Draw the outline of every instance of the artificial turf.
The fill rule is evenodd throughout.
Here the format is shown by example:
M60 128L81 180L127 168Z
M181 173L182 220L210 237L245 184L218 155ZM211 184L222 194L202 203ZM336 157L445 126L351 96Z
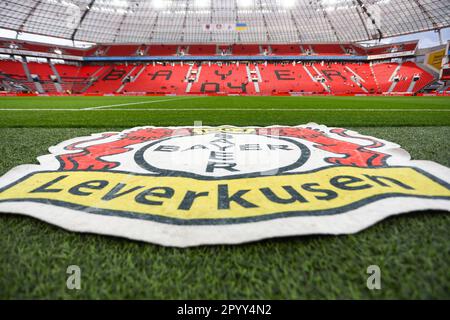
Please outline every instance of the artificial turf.
M263 298L267 299L333 298L450 298L450 215L440 212L421 212L388 219L356 235L295 237L269 240L236 246L212 246L186 249L166 248L154 245L105 236L72 233L27 217L4 214L0 214L0 298L74 298L227 299ZM0 176L18 164L35 163L35 157L47 153L48 147L71 138L98 132L122 129L136 124L157 125L190 125L193 120L203 120L207 124L260 125L279 123L284 124L302 124L310 120L329 125L336 125L340 122L319 121L323 114L313 114L312 120L302 113L279 114L269 110L260 115L254 113L236 116L227 112L215 113L202 112L208 118L183 117L178 112L170 113L174 117L169 120L163 114L144 111L143 119L135 119L131 111L116 119L102 120L104 112L63 112L59 114L74 122L63 122L55 118L47 123L38 123L40 115L30 111L29 119L18 118L14 112L0 111ZM347 116L345 127L397 143L409 151L414 159L432 160L450 167L449 147L450 123L448 112L438 112L426 123L419 117L405 121L401 119L405 114L390 113L391 122L358 126L365 117L370 122L371 113L354 113L354 118ZM235 108L242 101L241 107L249 106L250 101L259 107L280 108L279 101L288 101L283 107L303 108L317 106L351 108L366 103L363 107L417 108L434 106L440 109L450 108L450 99L437 99L385 98L345 99L297 98L283 100L236 98L229 99L202 98L184 101L200 107L225 107L225 101L233 101ZM46 98L18 100L0 98L0 107L57 107L56 100L64 108L75 107L74 103L83 99ZM66 289L66 267L74 263L82 268L82 289L74 292ZM380 265L382 273L382 290L372 291L366 288L367 267L374 264ZM119 104L146 98L125 99L121 98L87 98L86 103L94 99L95 105ZM85 113L90 114L83 123L78 116ZM153 108L161 106L155 103L144 107ZM409 121L416 126L410 127L405 125ZM117 125L108 126L112 121Z
M206 97L52 97L34 97L6 98L0 100L0 127L57 127L68 128L91 127L128 127L145 125L168 126L192 124L200 119L206 125L219 125L223 124L264 126L276 124L295 125L310 122L322 123L331 126L446 126L450 125L450 99L446 97ZM112 106L107 108L92 110L82 110L101 106Z

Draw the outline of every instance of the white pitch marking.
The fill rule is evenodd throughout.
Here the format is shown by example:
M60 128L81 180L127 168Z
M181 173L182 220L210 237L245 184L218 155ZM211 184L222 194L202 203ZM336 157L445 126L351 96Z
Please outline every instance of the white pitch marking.
M305 109L285 108L137 108L131 109L127 108L109 109L98 109L90 108L86 109L64 108L57 109L39 108L22 109L8 108L2 108L0 111L57 111L71 111L75 112L88 111L160 111L164 112L173 111L241 111L270 111L293 112L331 112L335 111L344 112L450 112L450 109L345 109L341 108L335 109L317 109L309 108Z
M117 107L132 105L147 104L155 103L172 101L189 99L200 98L198 97L184 97L180 98L167 99L159 100L155 100L145 101L130 103L117 104L113 105L99 106L95 107L83 108L83 110L93 110L110 108Z

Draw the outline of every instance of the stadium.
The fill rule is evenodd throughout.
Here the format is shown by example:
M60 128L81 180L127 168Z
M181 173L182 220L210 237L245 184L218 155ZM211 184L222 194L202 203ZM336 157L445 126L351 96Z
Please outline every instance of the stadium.
M0 205L7 193L6 182L19 165L43 163L50 149L52 155L66 140L65 150L79 150L79 144L100 140L100 136L78 141L75 138L102 134L108 143L114 132L122 132L120 143L94 148L88 164L85 155L57 154L67 172L84 168L97 182L109 175L104 170L117 166L117 157L128 165L124 154L144 139L129 128L185 128L195 137L196 129L208 135L208 128L234 126L221 132L221 144L230 144L233 131L241 152L250 148L245 140L238 140L250 128L267 152L253 164L270 172L274 154L268 152L298 147L300 137L310 149L320 145L321 151L336 152L337 137L349 143L356 135L340 129L330 129L335 140L326 140L325 128L344 128L365 136L358 141L372 141L363 151L377 147L372 137L397 144L385 149L391 158L404 156L406 150L413 160L428 160L450 167L450 7L447 0L6 0L0 2L0 176L5 176L5 183L0 180ZM361 232L304 233L305 235L274 238L231 246L227 242L182 249L170 242L167 247L119 233L118 237L105 236L107 231L90 232L82 222L70 229L63 222L45 223L53 220L39 216L41 209L0 209L0 299L450 299L449 216L442 207L410 208L407 216L391 217ZM159 145L155 142L136 152L133 161L149 170L164 168L157 172L173 178L192 178L197 176L169 173L193 164L176 160L162 153L160 159L148 160L148 147L158 146L156 150L174 153L184 146L178 136L175 146ZM288 129L281 129L285 145L274 145L269 134L261 128L274 126L309 126L298 136ZM83 273L82 290L70 290L66 287L67 266L79 265ZM382 271L382 290L367 290L367 266L378 265ZM205 187L184 180L178 185L193 184L192 189L183 189L184 198L175 205L184 208L190 194L189 209ZM325 162L356 167L360 157L347 154L348 161L326 157ZM266 179L264 188L254 189L269 199L274 199L272 189L279 182ZM386 183L373 176L359 179L374 187L385 187ZM327 177L333 188L320 190L333 195L336 188L347 189L335 178ZM128 205L149 204L148 193L138 195ZM142 187L125 178L119 184L137 190ZM251 208L241 194L230 201ZM205 165L235 171L236 164ZM200 137L189 148L205 148ZM278 159L286 170L293 167L287 159ZM222 147L221 161L230 160ZM85 181L84 188L101 189ZM278 186L291 191L295 186L289 184ZM380 155L372 152L367 163ZM302 156L310 152L300 145ZM362 151L348 143L344 147ZM311 196L318 191L308 187ZM222 198L220 185L217 197Z

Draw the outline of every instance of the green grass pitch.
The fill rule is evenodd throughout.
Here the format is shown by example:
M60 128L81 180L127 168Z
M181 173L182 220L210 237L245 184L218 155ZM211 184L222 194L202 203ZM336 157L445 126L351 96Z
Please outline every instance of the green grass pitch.
M72 233L27 217L0 213L0 298L68 298L225 299L285 299L326 298L360 299L369 298L450 298L450 215L440 212L419 212L388 219L358 234L345 236L315 236L274 239L236 246L215 246L186 249L168 248L106 236ZM295 125L311 122L348 128L401 144L415 159L432 160L450 167L450 98L427 97L150 97L55 97L10 98L2 97L0 101L0 176L19 164L36 163L36 157L47 153L49 147L67 139L102 131L119 130L141 125L170 126L193 125L194 121L202 121L204 125ZM82 290L66 290L66 267L73 263L82 268ZM382 290L372 292L366 288L367 266L378 264L382 271Z

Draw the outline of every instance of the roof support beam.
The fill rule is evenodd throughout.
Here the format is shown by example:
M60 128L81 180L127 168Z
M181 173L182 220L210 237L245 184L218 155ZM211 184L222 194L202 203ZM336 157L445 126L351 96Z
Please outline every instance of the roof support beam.
M362 1L363 0L356 0L356 1L363 12L372 22L375 27L377 31L379 36L379 40L381 40L384 36L381 30L377 24L377 20L376 22L373 16L372 18L372 15L367 9L365 5ZM370 38L372 38L371 36Z
M259 8L261 12L263 23L264 27L266 31L266 38L269 43L270 43L271 39L271 36L269 32L268 23L267 25L267 20L264 13L264 9L263 5L262 0L259 0Z
M209 22L212 26L213 22L213 11L214 13L213 1L210 1L210 11ZM213 42L214 36L213 38L213 33L211 30L209 33L209 41Z
M187 29L187 19L189 8L189 1L186 1L186 3L184 13L182 28L181 37L180 39L183 44L185 37L185 32Z
M152 30L151 28L150 32L149 40L151 43L154 37L155 31L158 24L159 16L159 12L158 12L155 17L152 24Z
M331 21L331 20L327 12L323 6L321 0L316 0L316 1L320 8L324 17L327 21L335 36L337 41L340 42L341 40L338 34L336 29Z
M120 34L121 29L125 20L132 8L132 4L130 3L127 8L127 9L122 16L120 23L114 35L114 37L113 42L115 43L119 34Z
M42 2L42 0L40 0L35 3L35 4L30 10L24 19L19 29L17 30L20 32L22 32L25 26L29 19L35 12L37 8Z
M436 22L434 18L426 8L421 4L419 0L413 0L414 2L425 16L430 20L434 28L437 28L438 24Z
M361 23L368 38L369 40L371 37L370 33L369 31L364 20L360 10L361 9L357 4L355 0L353 2L355 6L355 9L361 21Z
M431 0L300 0L296 1L272 0L259 0L245 1L251 6L246 6L238 0L195 1L191 0L12 0L0 0L0 27L17 32L11 35L12 40L23 38L24 32L71 40L76 44L80 41L91 42L123 42L143 43L155 41L161 43L222 43L245 42L258 44L295 43L308 41L323 42L333 41L348 42L376 41L380 38L393 37L419 32L443 30L450 26L447 1ZM202 28L203 23L215 24L246 22L249 26L246 32L219 32Z
M302 36L296 20L295 19L293 12L292 10L290 13L291 20L297 33L298 41L298 42L302 42Z
M71 36L71 40L74 41L75 41L75 37L87 15L90 11L91 9L94 5L96 0L91 0L91 1L86 9L83 13L77 26L74 30Z
M234 1L234 9L235 17L234 21L236 25L239 21L239 17L238 12L239 8L237 2L238 1ZM237 42L240 43L241 41L241 32L237 32Z

